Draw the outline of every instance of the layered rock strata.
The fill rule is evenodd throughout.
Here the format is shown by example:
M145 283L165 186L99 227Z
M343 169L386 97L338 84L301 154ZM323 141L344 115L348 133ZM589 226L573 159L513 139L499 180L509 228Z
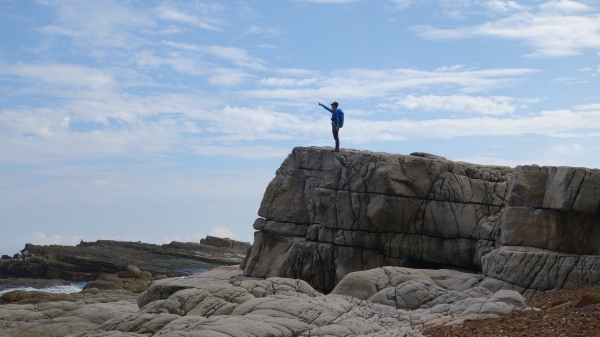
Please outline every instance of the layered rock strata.
M386 266L422 268L446 268L483 273L482 285L492 290L513 289L531 297L542 291L565 287L573 288L600 281L600 171L586 168L523 166L516 167L488 166L449 161L443 158L422 153L404 155L348 150L333 154L329 148L297 147L285 160L268 186L260 206L258 219L254 222L255 240L247 259L242 263L245 275L259 277L284 277L302 279L321 291L330 292L348 273Z
M205 238L200 240L200 244L210 246L216 247L227 248L243 252L245 253L251 245L249 242L243 242L234 240L227 238L223 238L208 236Z
M172 276L192 274L198 271L212 268L222 265L239 265L246 253L246 249L235 249L195 243L186 243L174 242L163 245L157 245L142 243L100 240L95 242L83 243L75 247L54 245L42 246L27 244L26 247L33 256L30 260L3 259L0 263L0 278L36 278L59 279L74 281L89 281L94 280L103 274L114 274L127 269L127 265L137 265L141 270L156 274L164 274Z

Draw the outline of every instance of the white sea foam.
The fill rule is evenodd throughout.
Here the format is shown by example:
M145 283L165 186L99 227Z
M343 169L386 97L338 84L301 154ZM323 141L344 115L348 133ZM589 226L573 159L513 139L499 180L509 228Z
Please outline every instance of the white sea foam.
M37 291L58 294L68 294L81 292L86 283L87 282L75 282L70 285L64 285L45 288L40 289L29 287L20 287L7 289L0 291L0 297L5 293L16 290L29 291Z

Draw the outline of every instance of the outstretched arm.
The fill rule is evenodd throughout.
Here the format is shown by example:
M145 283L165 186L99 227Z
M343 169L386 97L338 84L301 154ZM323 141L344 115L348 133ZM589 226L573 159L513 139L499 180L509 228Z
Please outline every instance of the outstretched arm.
M319 102L319 105L322 106L322 107L330 112L333 112L333 110L332 110Z

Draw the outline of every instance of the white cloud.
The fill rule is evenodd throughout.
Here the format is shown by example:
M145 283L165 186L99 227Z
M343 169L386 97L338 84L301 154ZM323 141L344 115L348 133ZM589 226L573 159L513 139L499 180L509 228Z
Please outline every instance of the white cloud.
M535 57L555 57L576 55L590 49L600 52L600 15L597 11L593 13L591 8L583 4L565 0L560 1L549 1L539 6L536 12L526 10L514 13L505 18L475 26L455 29L438 29L428 26L419 26L415 28L422 37L430 39L442 39L465 38L480 36L486 36L520 40L527 42L536 51L526 56Z
M35 232L31 235L25 236L27 243L31 243L37 245L66 245L73 246L81 242L81 237L76 235L68 236L63 238L62 236L56 234L49 237L43 232Z
M298 86L303 87L316 84L321 80L318 78L306 78L302 79L290 78L277 78L271 77L269 78L263 78L258 81L260 85L280 87L289 87Z
M247 78L253 76L245 72L233 69L223 68L219 68L211 71L211 76L207 79L211 84L223 86L233 86L238 85L245 81Z
M569 0L550 0L545 3L540 5L539 8L545 11L549 11L565 13L582 12L588 11L592 10L592 8L580 2Z
M147 50L142 50L132 55L131 60L141 67L159 67L163 65L169 66L174 70L180 73L185 74L193 75L195 76L207 74L206 68L211 68L206 64L200 62L199 60L178 55L171 55L167 57L162 57L154 55L154 52Z
M193 10L200 12L204 14L211 14L219 12L221 12L226 9L225 8L222 4L216 3L202 3L198 2L194 4L193 5Z
M400 10L406 8L412 4L414 2L411 0L390 0L393 4L395 9Z
M516 106L510 103L515 100L509 97L496 96L488 98L479 96L478 97L463 95L441 96L432 95L420 96L409 95L390 106L403 107L409 109L420 109L428 111L432 110L451 111L466 113L473 113L494 115L509 114L515 112ZM384 105L388 107L391 105Z
M191 14L184 10L180 10L168 5L164 4L154 9L158 17L164 20L174 21L190 25L209 30L218 31L221 29L216 27L222 23L220 21L212 18L195 16Z
M27 64L19 62L19 63L9 65L0 63L0 74L16 76L36 82L40 81L47 84L74 87L87 87L95 89L109 88L117 86L117 82L111 72L103 69L98 69L86 66L73 65L67 64L51 64L41 65Z
M600 110L600 103L595 103L597 104L592 104L578 105L574 107L577 110Z
M211 55L221 59L225 59L231 61L237 65L262 70L267 69L262 65L263 61L257 58L250 57L245 49L234 47L219 46L215 45L209 46L201 46L183 43L179 43L170 41L162 41L162 43L169 46L177 49Z
M276 36L280 34L280 29L267 27L260 27L255 25L251 25L245 32L245 34L255 34L271 36Z
M238 235L234 234L231 230L225 227L219 226L214 226L212 230L209 235L221 238L225 238L236 239L238 238Z
M422 120L411 120L407 119L388 121L356 120L345 122L344 131L353 135L353 141L364 143L375 141L395 141L409 139L447 139L474 136L509 136L533 134L555 137L597 137L600 133L600 111L573 112L568 110L557 110L555 111L544 111L537 115L524 117L516 117L501 118L483 117L448 119Z
M58 23L42 27L41 31L46 33L66 35L72 37L75 43L93 50L93 53L99 56L107 56L106 52L101 49L104 47L130 48L145 42L137 36L134 31L155 26L153 19L144 13L132 11L121 3L110 0L99 2L85 2L72 0L58 1L44 0L38 2L56 9Z
M320 74L317 78L312 73L307 80L316 83L312 86L296 78L266 78L259 80L259 83L268 86L275 86L275 88L252 89L242 92L246 96L261 99L270 99L294 101L308 101L325 97L334 97L338 100L380 98L396 95L408 89L420 88L420 89L438 86L453 87L462 92L472 92L485 91L493 88L506 86L522 80L522 77L537 72L533 69L497 69L479 70L452 68L443 68L433 71L425 71L410 69L376 70L366 69L349 69L328 74Z
M179 242L190 242L199 243L201 239L205 237L201 234L193 234L191 235L181 235L165 236L161 238L152 240L152 239L145 238L143 239L139 239L143 242L150 242L154 241L155 244L168 244L174 241ZM131 241L135 241L137 240L133 240Z
M503 13L512 11L523 10L527 9L527 7L520 4L514 1L492 0L488 0L483 3L483 5L493 11L497 12L501 12Z
M361 1L359 0L298 0L296 1L307 2L319 3L328 4L349 3Z

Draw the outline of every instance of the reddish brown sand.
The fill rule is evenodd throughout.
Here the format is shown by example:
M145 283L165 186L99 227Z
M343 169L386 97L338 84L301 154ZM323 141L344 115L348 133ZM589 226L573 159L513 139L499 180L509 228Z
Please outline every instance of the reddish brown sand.
M429 328L422 334L431 337L496 336L556 336L560 337L583 336L600 336L600 283L582 288L570 290L557 290L548 292L538 297L527 301L528 306L541 310L514 311L510 314L498 318L475 320L469 320L455 326L441 326Z

